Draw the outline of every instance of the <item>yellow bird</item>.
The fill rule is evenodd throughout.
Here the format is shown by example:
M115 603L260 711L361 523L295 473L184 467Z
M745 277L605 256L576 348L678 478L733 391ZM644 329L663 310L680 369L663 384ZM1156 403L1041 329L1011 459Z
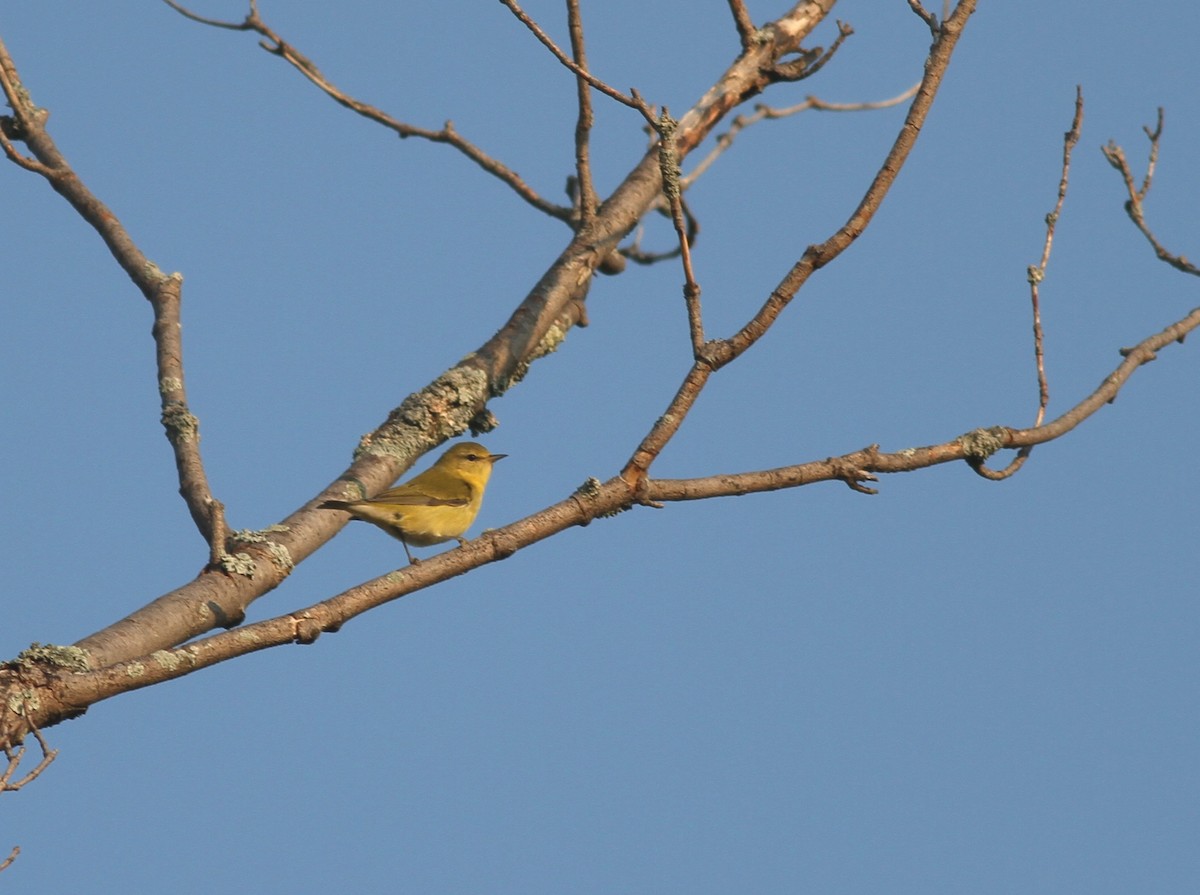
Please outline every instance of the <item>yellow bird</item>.
M429 469L406 482L371 498L347 501L327 499L320 507L348 512L355 518L372 523L400 540L411 564L416 562L409 549L410 545L424 547L455 539L464 544L462 536L476 519L494 463L508 455L490 453L482 445L475 443L460 443L448 449Z

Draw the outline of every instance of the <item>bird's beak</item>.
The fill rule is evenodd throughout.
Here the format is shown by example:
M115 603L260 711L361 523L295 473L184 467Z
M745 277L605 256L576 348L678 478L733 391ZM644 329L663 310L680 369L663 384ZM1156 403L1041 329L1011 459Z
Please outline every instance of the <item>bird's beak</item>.
M508 456L507 454L489 454L489 460L494 463Z

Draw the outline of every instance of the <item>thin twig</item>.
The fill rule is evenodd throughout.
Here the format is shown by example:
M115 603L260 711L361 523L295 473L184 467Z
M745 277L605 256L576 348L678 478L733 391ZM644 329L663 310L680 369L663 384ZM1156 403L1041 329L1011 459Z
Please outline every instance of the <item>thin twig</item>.
M12 117L0 117L0 143L6 156L16 164L25 169L49 178L53 169L36 159L28 157L16 150L10 139L23 140L30 124L39 127L43 125L46 117L44 110L36 109L21 81L15 65L5 48L0 55L0 87L14 113Z
M791 82L805 79L819 72L835 55L847 38L855 33L851 26L839 20L837 24L839 34L829 49L823 52L820 48L802 52L800 58L777 64L773 70L773 76L780 81Z
M501 0L502 4L508 8L519 21L527 27L535 36L555 57L558 61L597 90L615 100L640 112L653 125L655 118L652 108L634 91L627 95L607 84L570 59L532 18L525 12L515 0Z
M675 148L674 135L678 122L670 116L668 109L664 106L658 123L660 168L664 195L668 201L672 220L677 236L685 279L683 290L694 357L699 360L702 355L705 340L700 301L701 290L693 271L688 233L682 203L682 189L680 181L680 167Z
M1044 279L1050 257L1057 223L1060 218L1068 187L1072 151L1080 138L1084 107L1081 87L1077 87L1074 115L1070 129L1065 133L1061 171L1055 207L1045 218L1046 231L1040 263L1029 267L1027 275L1031 293L1036 366L1039 389L1039 405L1034 426L1041 425L1049 402L1049 391L1044 362L1044 336L1041 317L1039 285Z
M241 23L207 19L192 12L173 0L162 1L187 18L207 25L233 30L254 32L266 39L258 43L264 50L285 60L317 87L342 106L397 133L402 139L412 137L448 145L456 149L485 171L503 182L528 204L551 217L570 222L573 216L573 210L545 200L514 171L459 134L448 120L439 131L411 125L394 118L376 107L352 97L332 84L312 61L283 39L259 16L256 6L252 4L251 11Z
M756 29L743 0L727 0L738 32L741 45L744 50L748 49L753 45Z
M15 782L11 780L26 750L26 746L22 745L15 750L5 749L8 765L3 775L0 775L0 791L18 791L33 781L54 761L58 754L57 750L51 749L38 728L25 712L25 721L37 740L42 752L42 757L37 766Z
M925 9L919 0L908 0L909 5L913 12L917 14L927 25L936 40L938 29L938 23L936 15L929 12Z
M1146 223L1144 212L1144 201L1151 187L1157 161L1160 140L1163 132L1164 114L1161 106L1158 110L1157 124L1154 131L1147 127L1142 128L1150 143L1150 148L1146 172L1140 188L1135 185L1133 174L1121 147L1111 140L1102 148L1102 152L1111 165L1121 174L1129 197L1124 206L1127 214L1151 245L1157 257L1177 269L1188 274L1200 276L1200 269L1183 255L1173 254L1163 246Z
M681 252L678 242L672 249L662 252L649 252L641 248L641 232L640 228L632 244L619 248L620 255L640 265L647 266L680 257ZM686 223L686 238L689 246L694 245L701 229L700 223L691 210L685 194L680 195L680 207ZM655 209L668 218L671 214L664 198L660 207Z
M223 504L218 500L214 498L209 501L210 529L212 533L210 539L210 551L209 564L213 567L219 567L226 555L226 543L228 536L228 528L225 517Z
M575 132L575 156L578 193L579 227L587 226L594 216L598 201L594 186L590 158L590 134L594 121L589 85L586 79L576 75L578 109ZM586 45L578 0L567 0L568 21L574 60L582 71L587 69Z
M810 110L834 112L851 112L877 110L896 106L910 99L920 87L920 81L898 95L885 100L851 103L833 103L811 95L802 102L789 107L775 108L762 104L755 104L753 113L737 115L733 118L729 129L716 137L715 145L690 173L684 177L683 183L685 190L705 173L718 157L728 149L741 131L761 121L784 118Z
M163 0L167 5L185 17L193 21L213 27L232 30L252 30L248 23L258 15L256 0L250 0L250 12L245 20L241 23L237 23L208 18L193 12L173 0Z
M10 866L20 854L20 846L14 846L8 857L0 864L0 872L2 872Z

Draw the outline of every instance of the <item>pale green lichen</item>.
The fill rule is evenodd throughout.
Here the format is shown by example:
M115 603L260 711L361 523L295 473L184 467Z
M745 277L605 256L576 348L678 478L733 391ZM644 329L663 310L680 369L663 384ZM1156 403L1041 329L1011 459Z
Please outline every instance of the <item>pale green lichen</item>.
M190 668L196 666L196 658L193 652L188 648L183 648L178 650L158 650L150 654L150 659L161 668L171 672L175 672L182 668Z
M159 382L159 388L160 394L166 394L170 392L174 392L182 389L183 385L182 380L177 377L163 377Z
M180 402L172 402L164 408L161 417L162 423L167 432L169 439L174 443L188 443L198 439L199 422L197 418L189 412L184 404Z
M265 529L259 530L242 529L231 532L230 538L242 543L262 545L271 556L273 563L282 571L289 572L295 567L287 548L270 538L267 533L285 532L290 530L290 526L282 525L271 525ZM238 554L239 557L247 554Z
M256 570L256 565L252 557L246 553L238 553L234 554L224 553L221 556L221 566L223 570L231 574L236 574L252 578Z
M526 358L518 362L509 376L497 384L495 394L501 395L524 378L533 362L556 351L566 338L570 328L564 320L560 319L554 321Z
M294 563L291 558L289 550L281 544L272 541L267 544L267 549L271 556L273 562L277 568L284 572L291 572L294 568Z
M145 665L139 661L134 661L127 664L125 668L125 672L128 677L140 677L144 675L146 671Z
M963 449L964 456L968 461L982 462L1004 447L1006 430L1002 427L979 428L960 436L958 440Z
M46 664L76 672L85 672L91 669L87 651L73 646L63 646L51 644L42 644L35 642L18 654L17 661L41 664Z
M25 716L26 709L35 712L39 711L41 707L40 698L35 690L27 688L19 690L10 690L7 696L6 704L8 711L20 716Z
M576 494L587 497L595 497L600 493L601 483L596 477L588 477L575 491Z
M173 652L165 650L158 650L150 654L150 658L160 667L169 671L174 671L184 664L180 656Z
M243 543L250 544L257 544L264 543L268 540L266 535L261 530L243 529L230 531L229 538Z
M408 461L423 453L432 445L457 436L466 431L479 406L489 397L487 375L483 370L467 361L469 357L420 391L410 396L390 414L387 422L377 430L362 437L354 456L356 460L365 455L388 457Z
M662 181L662 193L670 200L677 200L681 195L680 177L681 171L674 138L678 122L664 111L660 116L657 125L657 129L660 136L659 153L659 164Z

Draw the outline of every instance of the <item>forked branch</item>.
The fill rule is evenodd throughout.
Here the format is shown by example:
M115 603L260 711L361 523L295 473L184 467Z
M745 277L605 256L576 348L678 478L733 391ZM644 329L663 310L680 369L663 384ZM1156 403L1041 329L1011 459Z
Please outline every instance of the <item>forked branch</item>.
M1074 114L1071 126L1064 136L1063 156L1055 208L1045 216L1046 230L1040 262L1027 268L1027 281L1030 287L1033 324L1035 363L1039 394L1039 401L1034 426L1040 426L1044 420L1049 400L1049 390L1045 367L1044 335L1041 316L1040 285L1045 278L1056 229L1067 193L1072 152L1080 139L1084 107L1081 88L1077 87ZM1024 446L1009 464L1001 470L993 470L986 466L985 459L968 458L968 462L980 476L993 480L1001 480L1012 476L1020 469L1032 451L1032 446Z
M83 184L45 129L47 114L37 107L20 81L14 61L4 44L0 41L0 85L14 113L5 128L0 128L5 155L22 167L42 176L102 238L112 255L153 308L158 382L163 424L174 453L181 491L195 525L212 545L211 506L212 496L199 450L198 421L190 411L184 384L183 351L179 311L182 294L182 277L178 274L165 274L141 250L113 212ZM24 157L13 148L9 134L25 144L34 158Z
M1148 127L1142 128L1150 143L1146 172L1139 188L1135 183L1134 177L1122 148L1111 139L1101 150L1111 165L1121 174L1129 197L1125 204L1125 209L1129 217L1152 246L1158 258L1184 273L1200 276L1200 269L1183 255L1170 252L1162 245L1145 221L1144 202L1151 187L1155 171L1163 128L1164 116L1163 110L1159 107L1156 127L1152 130Z
M813 273L839 256L866 230L910 154L944 76L963 27L975 8L975 0L962 0L940 28L928 54L924 74L898 135L858 206L843 225L825 241L808 248L757 312L739 331L729 338L710 341L703 346L668 407L635 450L619 476L638 492L652 464L678 430L712 374L744 353L764 335Z

